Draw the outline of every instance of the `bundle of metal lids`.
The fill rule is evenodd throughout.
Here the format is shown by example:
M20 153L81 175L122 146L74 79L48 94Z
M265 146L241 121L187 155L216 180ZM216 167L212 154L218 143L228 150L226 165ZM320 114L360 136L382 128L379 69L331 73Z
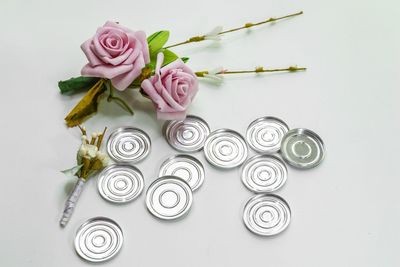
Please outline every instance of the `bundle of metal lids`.
M272 153L279 153L287 163L295 167L305 169L317 166L324 157L324 146L320 137L312 131L305 129L294 129L289 131L289 127L281 120L273 117L263 117L252 122L248 127L245 140L238 132L228 129L221 129L211 132L207 123L201 118L194 116L189 116L183 121L170 121L164 124L163 131L167 141L174 149L186 153L196 152L203 149L206 160L211 164L222 169L234 168L243 164L241 171L241 179L246 187L257 194L248 200L243 212L243 220L247 228L253 233L264 236L270 236L282 232L289 225L291 213L289 206L284 199L271 193L281 188L287 180L288 171L283 161ZM145 186L144 177L140 170L132 165L146 158L149 154L151 147L150 137L142 130L131 127L123 127L115 130L110 136L107 143L107 152L116 163L105 168L98 176L98 191L105 200L115 203L126 203L134 200L140 196ZM148 186L145 200L148 211L157 218L165 220L174 220L185 216L190 210L193 200L193 192L200 188L205 178L205 170L200 160L188 154L178 154L166 159L160 166L159 177ZM94 262L106 261L117 254L123 244L123 234L119 225L109 218L97 217L89 220L80 227L76 235L75 246L77 253L84 259ZM247 159L249 154L247 142L252 149L260 154Z
M317 134L310 130L301 128L290 130L286 123L276 117L265 117L259 118L250 123L246 132L246 138L236 131L229 129L219 129L211 132L207 123L201 118L194 116L188 116L184 121L172 121L165 124L164 133L168 143L178 151L193 152L203 149L206 160L214 166L223 169L229 169L243 165L241 169L241 178L244 185L257 195L250 198L245 205L243 213L243 221L247 228L253 233L264 236L276 235L286 229L290 222L291 212L288 203L281 197L272 193L281 188L287 180L288 172L284 161L290 165L302 169L307 169L315 167L320 164L324 157L325 151L323 142ZM248 158L249 153L247 143L258 155ZM279 157L273 154L280 154L283 160Z

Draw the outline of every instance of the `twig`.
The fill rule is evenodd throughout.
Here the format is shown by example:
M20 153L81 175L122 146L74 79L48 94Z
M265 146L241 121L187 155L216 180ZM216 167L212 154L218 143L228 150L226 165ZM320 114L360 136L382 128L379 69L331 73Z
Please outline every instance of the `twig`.
M217 34L219 35L223 35L224 34L233 32L238 31L243 29L247 29L252 27L274 22L285 19L303 14L303 10L299 12L280 17L276 18L272 17L266 20L260 22L254 23L245 23L243 26L224 31L223 31ZM206 35L202 35L200 36L196 36L192 37L185 41L181 42L169 46L163 47L166 49L172 48L178 46L195 42L200 42L206 40Z

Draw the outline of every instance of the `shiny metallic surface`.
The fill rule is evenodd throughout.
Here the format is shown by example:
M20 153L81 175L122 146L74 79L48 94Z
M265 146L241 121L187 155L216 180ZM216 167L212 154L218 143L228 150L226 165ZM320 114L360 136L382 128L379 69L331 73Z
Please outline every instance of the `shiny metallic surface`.
M137 168L130 165L124 164L115 164L107 167L99 174L98 183L98 190L101 196L105 199L111 202L118 203L124 203L129 202L135 199L142 193L144 185L144 179L142 174Z
M248 148L246 143L243 137L238 133L232 130L228 129L220 129L211 133L206 140L204 148L204 152L205 156L209 163L217 167L224 168L233 168L239 166L246 160L248 153Z
M139 129L130 127L123 127L115 130L110 136L107 143L107 151L110 157L116 162L133 163L137 162L145 158L149 154L151 146L151 142L149 136L143 131Z
M187 214L192 204L193 200L192 191L189 185L182 179L178 177L174 176L163 176L154 181L149 187L147 191L146 200L146 204L149 211L152 214L156 217L165 220L172 220L180 218Z
M243 219L244 223L248 230L258 235L263 236L271 236L279 234L287 228L290 222L291 218L291 212L288 203L282 198L276 195L268 194L264 194L260 195L257 195L249 199L245 206L243 215Z
M185 181L189 185L193 191L197 190L203 183L205 175L204 168L201 162L196 158L189 155L176 155L171 157L164 161L160 168L159 176L175 176L179 177Z
M324 144L322 140L317 134L310 130L301 128L299 129L294 129L288 132L284 137L282 141L281 148L281 154L284 160L289 164L295 167L303 169L307 169L315 167L319 165L323 161L325 154L325 149Z
M250 147L257 152L264 154L271 154L276 152L280 150L281 142L283 136L290 130L286 123L279 119L274 117L262 117L252 122L249 126L246 133L246 139Z
M242 168L241 177L243 184L250 190L256 193L270 193L275 191L281 188L285 183L287 179L288 173L287 169L283 161L276 157L267 155L257 155L247 160L244 164Z
M123 233L119 225L114 221L108 218L102 217L97 217L90 219L80 226L76 234L74 243L77 254L84 259L91 262L104 262L114 257L118 253L122 246L123 242Z
M207 123L202 119L196 116L188 115L185 120L179 121L171 121L167 122L164 126L164 134L168 143L175 149L182 152L194 152L198 151L202 149L205 141L210 132L210 129Z

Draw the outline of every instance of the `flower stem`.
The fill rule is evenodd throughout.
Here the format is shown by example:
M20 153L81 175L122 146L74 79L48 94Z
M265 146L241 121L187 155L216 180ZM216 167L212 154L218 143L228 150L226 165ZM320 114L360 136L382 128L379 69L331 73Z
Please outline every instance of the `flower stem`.
M110 81L109 80L106 84L109 90L109 95L107 99L108 102L114 101L121 106L121 107L132 115L134 115L134 113L131 107L121 98L114 95L113 87L110 83Z
M256 69L252 70L246 70L232 71L224 70L217 73L215 73L215 75L219 75L238 74L254 73L258 73L285 72L289 72L304 71L307 69L303 67L301 67L291 66L287 68L269 69L265 69L262 67L257 67ZM200 72L195 72L196 77L203 77L208 74L209 74L209 71L198 71Z
M98 144L96 144L99 150L100 150L101 145L105 134L107 130L107 127L105 127L102 133L98 136L97 143Z
M85 135L86 137L87 132L86 134L86 129L80 125L78 125L78 126L81 131L82 135Z
M272 17L266 20L260 22L254 23L247 23L240 27L235 28L218 33L218 35L222 35L224 34L233 32L261 25L274 22L285 19L303 14L303 10L299 12L280 17L274 18ZM206 40L206 35L202 35L200 36L196 36L192 37L185 41L181 42L168 46L167 46L163 48L167 49L195 42L200 42Z
M71 217L77 202L82 192L85 183L85 179L81 178L79 178L73 189L70 194L65 204L62 216L60 220L60 225L61 227L65 227L67 223L68 223Z

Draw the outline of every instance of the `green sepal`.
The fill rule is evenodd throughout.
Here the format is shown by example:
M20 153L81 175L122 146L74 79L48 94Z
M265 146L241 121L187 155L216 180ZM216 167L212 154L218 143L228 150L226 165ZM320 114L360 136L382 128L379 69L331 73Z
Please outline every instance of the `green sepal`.
M70 95L83 91L86 91L91 88L94 84L100 80L100 78L94 77L86 77L80 76L78 77L74 77L64 81L59 81L58 84L61 94Z
M185 63L187 63L189 61L189 57L182 57L181 60Z

